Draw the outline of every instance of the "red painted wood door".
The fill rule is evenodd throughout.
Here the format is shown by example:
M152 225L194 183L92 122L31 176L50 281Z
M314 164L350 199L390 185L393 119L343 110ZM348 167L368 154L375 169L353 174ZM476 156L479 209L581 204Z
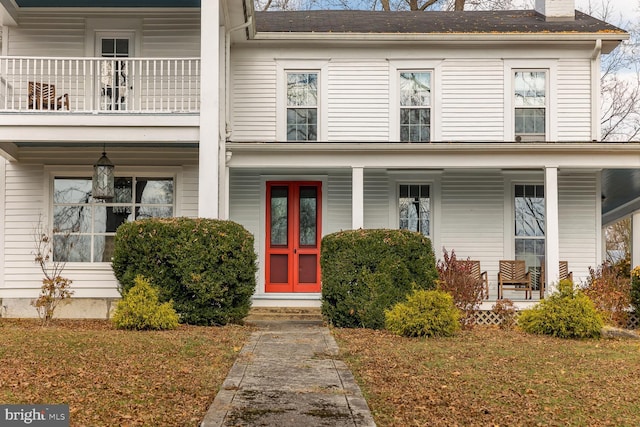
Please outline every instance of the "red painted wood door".
M321 229L321 182L267 182L266 225L266 275L265 288L266 292L320 292L320 251Z

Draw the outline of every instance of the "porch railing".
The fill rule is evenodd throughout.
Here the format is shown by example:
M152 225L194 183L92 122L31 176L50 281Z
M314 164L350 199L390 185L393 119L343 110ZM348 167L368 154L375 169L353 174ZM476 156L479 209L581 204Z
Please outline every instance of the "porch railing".
M141 113L189 113L200 112L200 58L72 58L26 57L0 57L0 111L10 111L14 112L52 110L78 112Z

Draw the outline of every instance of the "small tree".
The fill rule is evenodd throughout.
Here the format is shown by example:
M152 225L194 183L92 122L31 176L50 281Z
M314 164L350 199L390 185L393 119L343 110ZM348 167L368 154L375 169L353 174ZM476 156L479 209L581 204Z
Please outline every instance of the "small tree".
M34 242L35 246L34 259L41 269L45 277L42 281L41 291L39 297L31 302L31 305L35 307L41 320L43 325L47 325L53 318L57 307L62 301L71 297L74 292L69 289L72 282L71 280L61 276L66 265L65 261L58 260L53 258L53 242L40 219L34 230Z
M465 261L459 261L453 249L450 255L443 247L443 260L437 262L437 268L439 276L438 288L452 295L455 305L463 314L461 320L462 326L468 328L474 326L476 319L476 314L482 301L484 294L484 283L472 274L472 267L470 263Z
M596 269L589 267L589 276L584 292L593 302L607 324L624 327L627 326L628 312L631 302L631 285L629 275L623 272L606 262Z

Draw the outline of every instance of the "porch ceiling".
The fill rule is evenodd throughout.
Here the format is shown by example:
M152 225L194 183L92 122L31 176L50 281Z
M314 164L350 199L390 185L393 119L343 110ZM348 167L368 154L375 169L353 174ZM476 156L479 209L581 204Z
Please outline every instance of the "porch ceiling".
M602 204L603 224L608 224L629 215L635 211L640 210L640 169L605 169L602 174Z
M50 0L15 0L16 4L21 8L40 7L70 7L91 8L122 7L132 8L137 7L164 8L171 8L200 7L201 0L57 0L54 2Z

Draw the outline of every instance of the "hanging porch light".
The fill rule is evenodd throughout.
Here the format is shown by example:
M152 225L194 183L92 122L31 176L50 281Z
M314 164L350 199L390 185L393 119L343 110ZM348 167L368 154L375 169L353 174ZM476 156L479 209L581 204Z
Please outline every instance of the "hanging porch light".
M102 151L102 155L94 165L94 171L92 181L92 197L95 199L106 200L110 200L115 197L114 178L114 165L106 155L106 151Z

